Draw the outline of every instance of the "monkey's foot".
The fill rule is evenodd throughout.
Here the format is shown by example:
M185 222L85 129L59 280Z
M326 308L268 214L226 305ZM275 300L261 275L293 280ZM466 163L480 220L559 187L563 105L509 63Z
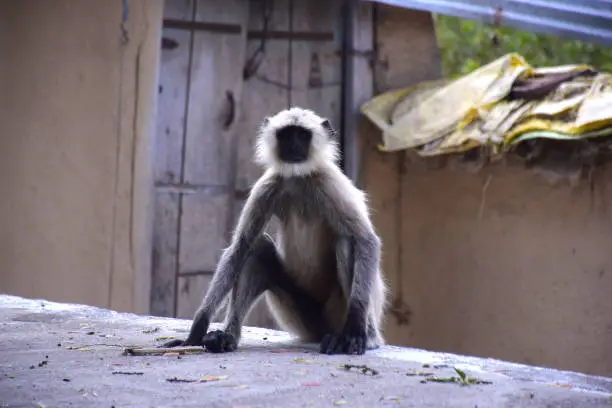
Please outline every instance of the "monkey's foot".
M206 348L209 352L217 353L231 352L237 350L237 343L233 335L229 333L220 330L216 330L207 333L203 339L203 343Z
M328 334L323 339L321 343L320 350L321 353L330 355L333 354L338 354L363 355L366 350L366 343L367 339L365 334L361 335L333 334Z

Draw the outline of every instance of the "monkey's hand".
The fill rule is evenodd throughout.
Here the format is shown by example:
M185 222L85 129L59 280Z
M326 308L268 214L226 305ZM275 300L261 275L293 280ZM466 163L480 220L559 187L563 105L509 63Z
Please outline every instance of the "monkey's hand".
M321 343L320 352L328 355L337 354L363 355L366 350L366 345L367 337L365 329L356 328L351 330L345 330L340 334L329 334L324 337Z
M194 342L189 342L188 340L184 340L174 339L162 344L162 345L158 346L158 348L172 348L177 347L196 346L201 346L204 344L190 344Z
M191 346L202 346L206 348L208 352L217 353L230 352L236 350L237 346L237 342L232 334L217 330L208 333L204 336L203 340L199 343L187 340L182 340L174 339L163 344L158 348L169 348Z
M204 346L203 339L205 335L208 328L209 323L209 319L207 315L199 311L194 320L191 327L189 334L186 340L177 340L179 339L172 340L159 347L163 348L183 347L194 346Z
M235 351L237 348L237 342L232 334L220 330L216 330L207 333L200 343L188 340L184 340L174 339L163 344L158 348L169 348L191 346L201 346L205 347L207 351L214 353L219 353Z

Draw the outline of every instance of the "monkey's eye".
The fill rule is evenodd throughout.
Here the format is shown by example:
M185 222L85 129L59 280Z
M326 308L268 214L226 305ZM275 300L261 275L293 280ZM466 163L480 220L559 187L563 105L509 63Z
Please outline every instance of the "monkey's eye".
M278 140L289 139L298 140L309 141L312 136L311 131L303 127L294 125L289 125L277 131L276 136Z
M296 136L300 139L305 140L309 139L311 137L311 133L309 130L299 127L296 132Z

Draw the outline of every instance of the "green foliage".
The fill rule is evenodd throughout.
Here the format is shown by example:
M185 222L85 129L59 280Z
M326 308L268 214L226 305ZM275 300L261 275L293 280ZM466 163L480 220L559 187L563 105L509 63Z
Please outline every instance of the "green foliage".
M586 64L591 65L600 70L612 73L612 48L574 40L565 40L554 36L534 33L505 27L500 28L454 17L435 15L434 19L438 43L442 54L443 72L446 77L453 78L464 75L508 53L514 52L523 56L529 64L535 68L571 64Z

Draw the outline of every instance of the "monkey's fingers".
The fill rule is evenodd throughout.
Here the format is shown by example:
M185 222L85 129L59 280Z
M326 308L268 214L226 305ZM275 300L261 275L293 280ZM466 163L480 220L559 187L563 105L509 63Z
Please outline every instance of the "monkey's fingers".
M185 345L185 341L177 339L175 339L167 342L157 347L160 348L170 348L183 346Z
M328 355L337 354L362 355L366 350L366 335L357 335L331 334L326 335L321 343L320 352Z
M365 352L366 346L365 348L366 341L365 337L357 336L359 337L348 337L345 352L346 354L355 355L363 355Z
M342 354L343 345L342 336L337 334L327 334L323 339L321 343L320 350L321 353L330 355L333 354Z
M329 335L325 335L320 344L320 353L327 354L329 354L327 352L329 345L331 341L331 335L327 334Z
M204 336L203 343L207 350L213 353L231 352L237 350L237 343L233 335L229 333L220 330L216 330L208 333Z

